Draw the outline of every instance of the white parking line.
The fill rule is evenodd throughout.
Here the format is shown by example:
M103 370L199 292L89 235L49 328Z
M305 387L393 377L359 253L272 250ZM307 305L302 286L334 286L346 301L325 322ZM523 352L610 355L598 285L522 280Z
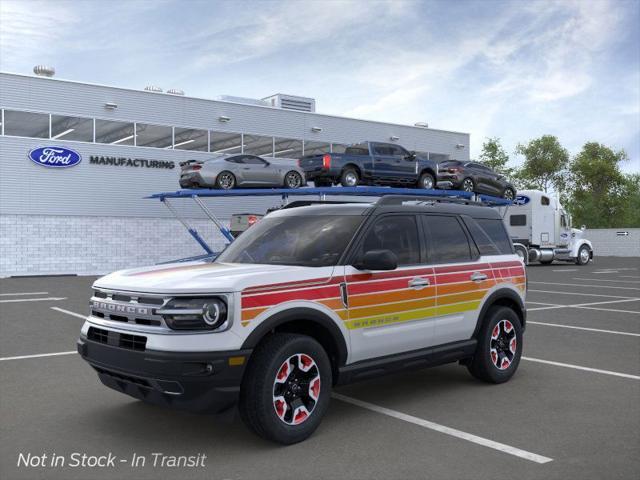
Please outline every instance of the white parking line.
M528 283L533 284L553 285L568 286L585 287L604 288L609 288L627 290L640 290L640 287L625 287L605 285L580 284L563 283L541 282L535 281L531 281Z
M49 307L53 310L69 315L80 318L85 319L87 318L87 315L84 315L66 310L58 307Z
M0 296L15 296L34 295L47 295L50 293L48 292L21 292L17 293L0 293Z
M61 352L41 354L28 355L20 356L6 357L0 358L0 361L19 360L24 359L39 358L44 357L59 356L75 354L78 353L75 351L68 351L64 352Z
M337 393L332 393L333 398L371 411L385 415L410 423L442 433L499 451L540 464L551 462L553 459L481 437L426 420L360 400Z
M554 269L553 272L570 272L579 271L579 269Z
M640 278L640 276L634 275L621 275L620 278Z
M626 299L639 300L640 298L634 297L623 296L611 295L598 294L577 292L571 292L553 291L530 289L528 289L528 292L544 293L557 294L574 295L578 296L601 297L611 298Z
M592 328L569 325L557 324L542 322L531 321L527 321L526 324L531 325L529 324L555 327L580 330L599 333L604 333L621 335L632 336L640 337L640 333L623 332L619 331L608 330Z
M8 303L25 302L46 301L57 301L64 300L68 299L65 297L47 297L45 298L40 298L18 299L12 299L0 300L0 303Z
M636 380L640 380L640 376L623 373L612 371L604 370L581 366L577 365L558 362L522 356L521 359L533 362L552 365L557 366L591 372L626 378Z
M608 309L595 307L579 306L578 306L574 308L576 308L594 310L622 313L631 314L640 314L640 311L623 310L619 309Z
M582 308L589 309L607 311L620 312L639 313L632 311L611 309L591 307L597 305L602 305L606 304L619 303L640 301L640 298L628 298L626 299L622 299L587 303L567 305L561 304L548 304L536 302L526 302L529 303L536 303L547 306L541 307L531 308L527 308L527 311L535 311L555 309L564 308Z
M629 284L636 283L640 283L640 281L634 280L614 280L602 279L598 279L599 282L605 282L624 283ZM589 281L594 279L586 278L573 277L573 280L585 280Z

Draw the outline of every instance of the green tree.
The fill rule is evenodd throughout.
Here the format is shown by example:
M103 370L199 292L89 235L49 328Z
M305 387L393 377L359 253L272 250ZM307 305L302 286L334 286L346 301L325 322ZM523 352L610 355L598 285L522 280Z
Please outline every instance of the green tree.
M567 150L563 148L556 137L551 135L544 135L541 137L530 141L526 144L519 144L516 148L516 153L524 156L525 160L523 165L518 171L516 176L520 187L540 189L546 192L552 187L559 192L565 188L565 174L566 168L569 162L569 154Z
M587 142L579 153L572 160L569 167L569 178L568 200L566 204L573 216L575 225L585 224L593 228L620 227L638 225L638 207L640 192L640 175L625 175L621 172L619 164L627 159L627 155L623 150L617 151L596 142Z
M511 172L511 168L507 167L507 163L509 162L509 156L502 146L499 138L495 137L487 138L482 147L482 152L479 157L480 162L500 173L507 174Z

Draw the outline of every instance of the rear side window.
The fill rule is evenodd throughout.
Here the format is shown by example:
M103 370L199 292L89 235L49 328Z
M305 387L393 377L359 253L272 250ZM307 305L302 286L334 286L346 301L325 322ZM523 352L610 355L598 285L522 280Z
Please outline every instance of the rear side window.
M386 249L391 251L398 257L398 266L409 265L414 265L420 263L420 246L416 221L414 216L401 216L386 216L376 220L374 224L367 232L364 238L360 254L360 256L366 252L372 250Z
M443 263L466 262L472 260L470 246L465 232L462 226L456 217L450 216L423 215L422 218L423 223L430 236L430 259L431 263Z
M550 205L550 199L548 197L544 196L542 196L541 199L541 205L545 206Z
M479 250L482 255L489 255L508 254L513 253L511 241L508 236L501 219L479 219L465 218L465 221Z
M510 226L526 226L526 215L511 215L510 218Z

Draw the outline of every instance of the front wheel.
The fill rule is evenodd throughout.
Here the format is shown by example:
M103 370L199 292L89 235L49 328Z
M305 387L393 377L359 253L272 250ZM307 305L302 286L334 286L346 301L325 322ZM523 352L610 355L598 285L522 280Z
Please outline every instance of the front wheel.
M319 425L329 405L332 382L331 364L326 352L318 342L309 336L293 334L276 333L264 340L253 353L242 383L239 406L241 417L246 425L261 437L282 444L293 444L304 440L310 436Z
M515 197L515 193L513 189L509 187L508 187L504 190L503 195L503 197L504 199L513 201Z
M302 176L296 171L290 171L285 175L285 179L284 184L286 188L295 189L302 187L303 181Z
M418 188L431 190L430 189L435 189L435 180L433 175L429 173L423 173L420 177L419 181L418 182Z
M523 343L522 326L519 318L512 308L497 306L489 309L486 319L477 337L478 342L475 354L467 367L473 377L491 383L502 383L508 381L514 374L518 367L522 352Z
M588 264L591 258L590 250L588 246L586 245L582 245L579 250L578 252L578 256L576 258L576 264L579 265L584 265Z

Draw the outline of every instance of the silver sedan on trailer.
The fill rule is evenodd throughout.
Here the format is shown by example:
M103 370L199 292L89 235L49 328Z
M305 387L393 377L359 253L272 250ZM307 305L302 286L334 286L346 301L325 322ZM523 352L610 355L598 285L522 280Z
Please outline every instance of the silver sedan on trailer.
M272 158L266 159L258 156L246 154L221 155L209 160L191 160L181 163L180 188L211 188L230 189L238 187L282 187L295 189L306 185L305 175L303 170L297 166L297 161L292 159Z

